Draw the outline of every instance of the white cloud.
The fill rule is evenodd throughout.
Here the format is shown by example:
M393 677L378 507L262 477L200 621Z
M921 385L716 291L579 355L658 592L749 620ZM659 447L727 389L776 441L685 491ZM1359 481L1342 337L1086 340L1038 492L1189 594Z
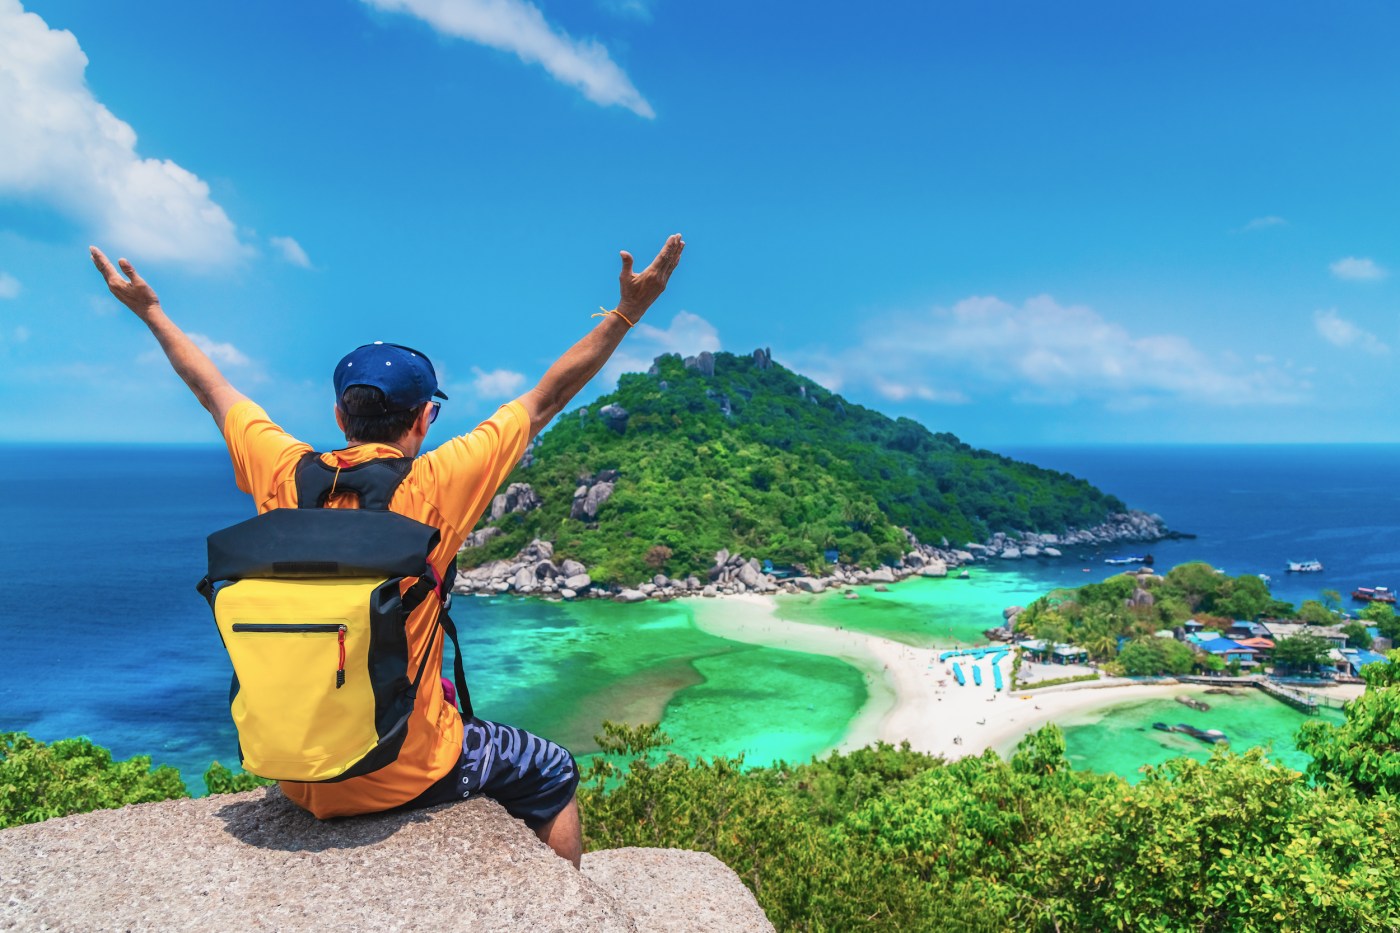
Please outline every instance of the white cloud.
M526 0L362 0L365 4L384 11L406 13L423 20L439 32L515 54L527 64L539 64L557 80L577 88L590 100L601 105L622 106L645 118L654 118L654 111L602 45L593 40L578 40L548 24L538 7Z
M172 161L141 157L136 151L136 132L99 102L85 84L84 74L88 61L71 32L51 29L39 15L25 12L18 0L0 0L0 183L0 195L36 201L55 208L88 227L92 238L137 261L168 260L209 266L238 257L245 250L224 210L210 199L208 184Z
M970 297L952 306L917 314L891 315L872 321L862 341L838 353L796 359L799 372L824 372L823 385L865 386L891 400L959 404L990 396L1022 404L1069 404L1083 400L1117 410L1143 409L1161 403L1191 401L1214 405L1271 404L1295 401L1306 386L1277 366L1257 362L1252 366L1201 350L1185 337L1167 334L1136 334L1085 306L1061 305L1044 294L1016 306L995 297Z
M668 327L664 329L642 321L637 323L602 371L603 378L611 386L620 374L631 372L645 372L657 356L669 353L691 356L705 351L714 352L721 348L718 331L710 322L691 312L683 310L675 315Z
M269 244L277 250L285 261L302 268L310 269L312 265L307 253L295 239L290 237L274 236L269 238Z
M17 278L6 272L0 272L0 299L13 299L17 298L21 291L21 284Z
M251 360L233 345L227 342L217 342L202 334L196 333L190 333L188 338L213 361L217 364L242 367L251 365Z
M472 369L473 375L472 388L480 396L490 398L515 397L527 379L524 374L504 369L497 369L487 372L473 365Z
M1340 317L1335 309L1318 310L1314 315L1314 324L1319 335L1328 342L1338 347L1347 348L1353 347L1372 355L1383 355L1389 352L1389 347L1375 335L1362 329L1355 324Z
M1286 226L1288 222L1284 218L1274 215L1270 215L1252 219L1241 228L1242 232L1249 232L1281 226Z
M1330 264L1329 268L1334 276L1340 279L1351 281L1373 281L1383 279L1388 275L1388 271L1379 266L1371 258L1346 257Z

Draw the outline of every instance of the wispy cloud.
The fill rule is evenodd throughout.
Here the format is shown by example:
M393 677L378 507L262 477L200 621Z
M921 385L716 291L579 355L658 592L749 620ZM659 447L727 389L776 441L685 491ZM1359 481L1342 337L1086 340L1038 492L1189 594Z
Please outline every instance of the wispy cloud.
M1250 232L1284 226L1288 224L1287 220L1279 216L1273 215L1269 215L1252 219L1242 227L1240 228L1240 232Z
M229 216L210 197L208 184L170 160L141 157L136 151L137 133L98 101L86 85L84 75L88 60L71 32L51 29L39 15L25 12L18 0L0 0L0 171L0 195L34 201L54 208L90 228L90 237L139 261L176 261L208 267L245 254Z
M599 0L599 6L607 12L617 16L645 21L650 21L652 17L651 0Z
M1372 355L1384 355L1389 353L1390 348L1374 334L1364 330L1354 323L1342 318L1334 308L1315 312L1314 317L1315 328L1322 338L1337 347L1358 349Z
M604 46L592 39L576 39L547 22L539 8L526 0L362 0L365 4L384 11L408 14L424 21L441 33L513 53L527 64L538 64L559 81L579 89L587 99L604 106L615 105L624 107L645 118L654 118L654 111L625 73L612 59Z
M1340 279L1350 281L1375 281L1383 279L1388 275L1388 271L1381 267L1369 258L1346 257L1330 264L1329 268L1333 275Z
M1015 305L994 297L969 297L950 307L913 314L892 314L872 321L862 340L840 352L795 354L794 365L830 387L866 387L891 400L957 404L996 398L1015 404L1067 404L1084 402L1115 410L1131 410L1183 401L1222 406L1283 403L1295 400L1309 388L1280 366L1256 362L1252 365L1203 350L1184 337L1170 334L1138 334L1085 306L1060 304L1044 294Z
M236 367L246 367L251 365L252 361L241 351L229 342L222 342L216 341L202 334L191 332L188 337L213 361L219 364Z
M6 272L0 272L0 299L13 299L17 298L21 291L21 284L19 280L12 275Z
M683 309L675 315L667 327L661 328L644 321L638 322L619 350L610 360L602 372L603 380L611 386L622 373L646 371L657 356L669 353L691 356L706 351L718 351L721 346L719 334L715 326L702 317Z
M308 255L300 244L293 237L273 236L269 238L270 245L276 250L287 263L303 268L310 269L312 265Z
M518 394L526 380L526 376L522 373L499 368L488 372L473 366L472 390L479 396L491 399L512 397Z

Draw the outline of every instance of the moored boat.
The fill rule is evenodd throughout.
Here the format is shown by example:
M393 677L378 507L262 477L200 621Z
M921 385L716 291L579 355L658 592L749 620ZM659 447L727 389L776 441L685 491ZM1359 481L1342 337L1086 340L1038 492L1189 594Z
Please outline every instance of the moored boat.
M1375 587L1359 587L1351 593L1352 599L1361 602L1375 602L1392 604L1396 603L1396 594L1387 587L1379 586Z
M1320 561L1314 559L1300 562L1292 561L1287 561L1287 572L1321 572L1324 568Z

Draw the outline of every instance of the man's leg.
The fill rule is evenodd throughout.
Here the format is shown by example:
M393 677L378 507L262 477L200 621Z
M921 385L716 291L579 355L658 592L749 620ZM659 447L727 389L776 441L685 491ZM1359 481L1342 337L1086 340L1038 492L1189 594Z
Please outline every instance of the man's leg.
M576 797L573 797L564 809L535 830L537 836L561 857L571 862L576 869L580 867L582 850L581 828Z

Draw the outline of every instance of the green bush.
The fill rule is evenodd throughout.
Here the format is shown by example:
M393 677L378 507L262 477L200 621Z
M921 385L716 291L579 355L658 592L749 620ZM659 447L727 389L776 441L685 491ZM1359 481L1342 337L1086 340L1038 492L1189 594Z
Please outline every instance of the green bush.
M98 809L118 808L128 804L188 797L187 792L177 770L167 766L152 769L150 756L136 756L124 761L114 761L110 752L84 738L63 739L50 744L35 740L23 732L0 732L0 829Z

